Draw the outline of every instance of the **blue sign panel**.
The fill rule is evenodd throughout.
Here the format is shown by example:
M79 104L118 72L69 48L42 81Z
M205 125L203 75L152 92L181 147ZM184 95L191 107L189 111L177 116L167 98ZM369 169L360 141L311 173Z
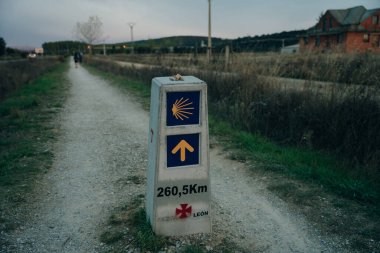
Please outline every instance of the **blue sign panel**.
M167 136L167 167L173 167L193 165L199 164L199 138L200 134L198 133L195 134L171 135Z
M167 121L167 126L188 125L199 124L199 120L200 108L199 106L200 102L200 91L196 91L194 92L169 92L165 95L167 95L167 117L166 115Z

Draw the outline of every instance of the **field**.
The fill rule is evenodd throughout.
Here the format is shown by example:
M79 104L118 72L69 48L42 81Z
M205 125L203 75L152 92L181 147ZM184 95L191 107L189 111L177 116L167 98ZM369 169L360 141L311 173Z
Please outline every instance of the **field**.
M19 89L23 86L28 84L28 83L44 73L54 68L57 64L63 60L62 58L54 57L46 57L42 58L28 60L26 59L10 60L0 61L0 102L11 92Z
M308 55L248 54L232 54L227 65L223 55L216 55L211 63L207 64L204 55L121 55L91 59L92 64L105 70L139 79L149 86L152 77L171 75L178 72L184 75L194 75L208 83L210 110L216 121L227 121L233 129L269 139L281 146L297 147L306 150L316 150L340 161L338 166L332 166L336 173L334 177L330 176L331 169L325 169L323 178L333 181L342 173L358 180L365 178L371 184L378 185L380 161L380 136L377 132L380 128L379 84L380 56L367 54L359 55L318 54ZM351 189L348 194L355 198L374 201L379 195L373 192L358 194L359 188L365 188L364 184L354 181L344 180L339 184L343 185L342 189ZM147 64L135 67L123 68L111 62L105 65L104 59ZM316 169L311 165L302 170L312 178L317 176Z
M336 83L363 85L380 85L380 56L372 54L292 54L264 53L257 54L253 53L231 53L227 59L225 54L214 54L212 61L209 65L204 54L163 54L113 55L106 57L115 60L139 63L162 66L173 68L187 68L212 69L218 71L227 71L235 73L254 73L260 75L282 77L318 81L324 81Z

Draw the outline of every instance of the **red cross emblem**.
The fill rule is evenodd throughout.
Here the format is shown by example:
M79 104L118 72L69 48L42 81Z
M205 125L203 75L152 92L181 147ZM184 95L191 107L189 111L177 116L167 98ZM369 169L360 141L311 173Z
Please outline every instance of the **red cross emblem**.
M192 212L192 207L190 205L186 204L180 204L181 207L180 208L176 208L176 216L181 219L186 218L190 216Z

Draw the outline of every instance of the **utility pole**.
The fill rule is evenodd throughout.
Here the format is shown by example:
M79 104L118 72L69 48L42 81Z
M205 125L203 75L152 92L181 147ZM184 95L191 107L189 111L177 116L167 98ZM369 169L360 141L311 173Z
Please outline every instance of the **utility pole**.
M212 49L211 51L212 47L211 32L211 0L208 0L208 40L207 55L207 59L209 64L211 60Z
M132 50L131 51L132 55L134 53L133 40L134 42L133 37L133 28L135 25L135 23L133 22L129 22L128 24L130 28L131 36L131 43L132 47L131 45Z
M110 36L106 36L101 40L103 43L103 55L105 56L107 54L106 51L106 41L109 37Z

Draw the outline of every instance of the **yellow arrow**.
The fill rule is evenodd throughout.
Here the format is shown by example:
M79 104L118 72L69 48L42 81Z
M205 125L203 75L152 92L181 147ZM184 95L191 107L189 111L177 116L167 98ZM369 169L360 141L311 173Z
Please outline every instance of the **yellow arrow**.
M180 159L183 163L186 159L186 152L185 154L186 149L191 152L194 152L194 148L184 140L182 140L176 145L177 146L173 148L171 152L172 154L176 154L180 149Z

